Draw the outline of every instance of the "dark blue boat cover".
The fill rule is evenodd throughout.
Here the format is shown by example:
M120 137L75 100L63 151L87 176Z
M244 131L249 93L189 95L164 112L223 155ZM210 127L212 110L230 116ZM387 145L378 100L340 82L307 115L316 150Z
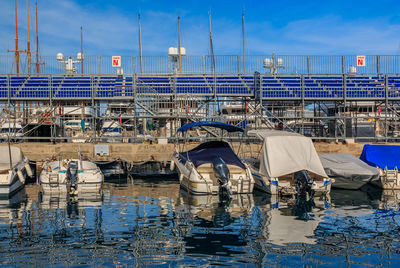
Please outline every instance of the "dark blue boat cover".
M235 165L244 169L246 168L245 166L232 149L228 143L221 141L211 141L209 142L203 143L193 149L186 152L181 152L180 155L181 162L185 163L189 159L193 163L196 168L201 165L207 163L211 163L213 159L217 157L221 157L227 164Z
M200 126L213 127L223 129L229 132L244 132L244 129L241 128L236 126L225 123L220 122L208 121L202 121L198 122L195 122L186 124L178 129L177 131L180 132L185 132L194 127L202 127Z
M360 159L370 165L376 167L383 169L387 168L388 170L392 170L400 168L400 146L396 145L374 145L366 144L363 149Z

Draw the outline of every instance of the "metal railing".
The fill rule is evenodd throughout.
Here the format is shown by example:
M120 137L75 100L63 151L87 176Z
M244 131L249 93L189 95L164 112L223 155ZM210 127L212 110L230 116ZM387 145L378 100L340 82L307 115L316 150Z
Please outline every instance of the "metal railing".
M243 73L250 74L255 72L266 73L271 71L263 67L263 60L266 58L282 59L284 68L279 68L276 73L285 74L342 74L349 73L351 66L357 67L357 74L400 74L400 55L370 55L366 56L366 66L357 66L357 55L348 55L344 56L338 55L247 55L245 58L245 66L243 66L243 56L235 55L218 55L214 56L214 69L212 65L211 56L206 55L202 56L182 56L182 74L209 74L213 73L220 74L234 74ZM143 65L142 69L140 63L140 58L135 56L121 56L121 67L125 74L167 74L177 72L177 68L169 56L142 56ZM118 69L112 66L112 56L85 56L83 63L83 74L116 74ZM40 65L40 73L49 74L61 74L65 73L63 64L57 61L56 56L41 56L40 61L44 65ZM16 67L13 55L0 55L0 74L16 74ZM20 74L28 74L26 55L20 55ZM81 74L80 63L75 64L76 74ZM31 73L35 73L35 68L31 67Z

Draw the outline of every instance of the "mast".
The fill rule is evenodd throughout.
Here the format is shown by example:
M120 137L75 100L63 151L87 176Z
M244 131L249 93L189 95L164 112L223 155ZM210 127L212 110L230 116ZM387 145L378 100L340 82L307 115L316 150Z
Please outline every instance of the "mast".
M81 73L83 76L83 58L84 60L83 53L83 40L82 25L80 28L80 45L81 61Z
M244 12L242 12L242 39L243 45L242 43L243 49L243 73L247 72L246 71L245 66L245 27Z
M19 74L19 54L20 52L23 53L27 51L19 50L18 45L18 31L17 8L17 0L15 0L15 19L16 31L15 46L15 50L8 50L8 52L15 52L16 71L17 75Z
M30 41L30 29L29 12L29 0L27 0L26 4L27 6L27 53L27 60L28 74L32 73L31 72L31 58Z
M180 74L182 72L182 68L181 53L181 46L180 29L180 16L178 16L178 47L179 63L179 70Z
M139 50L140 66L140 73L144 72L143 71L143 67L142 54L142 49L141 32L141 27L140 16L140 12L139 10L138 17L138 22L139 38Z
M35 12L36 28L36 71L38 75L40 71L39 68L40 64L39 63L39 46L38 29L38 24L37 7L37 0L35 2Z
M209 34L210 48L211 64L211 71L213 72L215 68L214 63L215 65L214 60L213 45L212 41L211 26L211 10L208 15L209 15Z

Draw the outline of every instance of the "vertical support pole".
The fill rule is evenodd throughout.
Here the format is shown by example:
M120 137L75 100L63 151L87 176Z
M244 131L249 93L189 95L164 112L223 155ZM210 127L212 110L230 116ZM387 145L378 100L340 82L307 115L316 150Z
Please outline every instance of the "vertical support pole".
M389 141L388 140L388 122L387 118L389 110L388 107L388 76L386 73L385 78L385 142Z
M133 78L132 76L133 82L133 92L134 110L134 142L136 142L137 138L137 103L137 84L136 79L137 81L137 77L136 73L133 73ZM143 119L142 123L142 125L144 121ZM144 130L144 125L143 128Z
M302 127L301 134L304 135L304 110L305 100L305 96L304 79L304 75L301 75L301 86L302 94L301 92L302 109L301 113Z
M211 64L211 72L215 71L214 70L214 66L215 68L214 63L215 65L214 60L213 45L212 41L211 26L211 12L209 12L209 34L210 48Z
M132 56L132 74L136 73L136 57L134 56Z
M140 12L138 14L138 25L139 41L139 49L140 65L140 72L142 75L143 69L142 52L142 48L141 33L141 27Z
M247 73L246 72L245 57L245 27L244 12L242 14L242 38L243 54L243 74Z
M178 47L179 63L179 73L182 73L182 69L181 52L181 46L180 25L180 18L178 15Z
M32 74L31 73L31 58L30 41L30 29L29 12L29 0L27 0L27 67L28 75Z
M94 86L94 78L95 77L91 76L90 83L91 89L91 93L92 99L91 97L92 105L92 110L93 114L92 123L92 131L93 143L96 143L96 131L97 133L96 124L97 120L95 111L96 111L95 95Z
M343 56L341 57L342 61L342 74L345 74L345 56Z
M241 67L240 66L240 55L238 55L237 58L237 73L240 74Z
M97 56L97 74L101 74L101 56Z
M307 56L307 74L310 75L310 56Z
M203 54L202 59L202 65L203 75L205 75L205 57Z
M377 75L379 78L380 72L380 57L378 54L376 57L376 69Z
M346 90L347 86L347 76L344 72L342 77L343 81L343 88L344 108L344 113L343 117L344 129L343 133L345 140L347 137L346 125L347 111L347 94ZM342 56L342 59L344 59L344 56Z
M80 58L81 64L81 73L83 76L83 59L84 61L83 52L83 38L82 25L80 28L80 46L81 60Z
M39 58L39 45L38 28L38 24L37 7L37 0L35 2L35 10L36 30L36 71L38 75L40 72L39 65L40 67Z

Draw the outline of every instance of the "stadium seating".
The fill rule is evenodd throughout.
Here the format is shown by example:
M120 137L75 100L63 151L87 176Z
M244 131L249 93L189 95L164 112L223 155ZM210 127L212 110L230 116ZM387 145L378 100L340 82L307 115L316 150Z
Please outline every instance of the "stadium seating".
M257 82L253 75L191 75L169 76L138 76L134 82L133 76L80 76L10 76L0 76L0 98L4 99L9 96L13 98L30 99L57 98L61 99L72 98L107 98L132 96L136 94L154 95L189 94L201 96L245 96L249 97L260 96L266 99L302 99L341 99L345 97L349 99L370 99L385 98L385 86L387 82L388 98L400 98L400 76L389 76L386 82L384 77L372 76L350 76L344 81L342 76L303 76L298 75L272 76L262 76Z

